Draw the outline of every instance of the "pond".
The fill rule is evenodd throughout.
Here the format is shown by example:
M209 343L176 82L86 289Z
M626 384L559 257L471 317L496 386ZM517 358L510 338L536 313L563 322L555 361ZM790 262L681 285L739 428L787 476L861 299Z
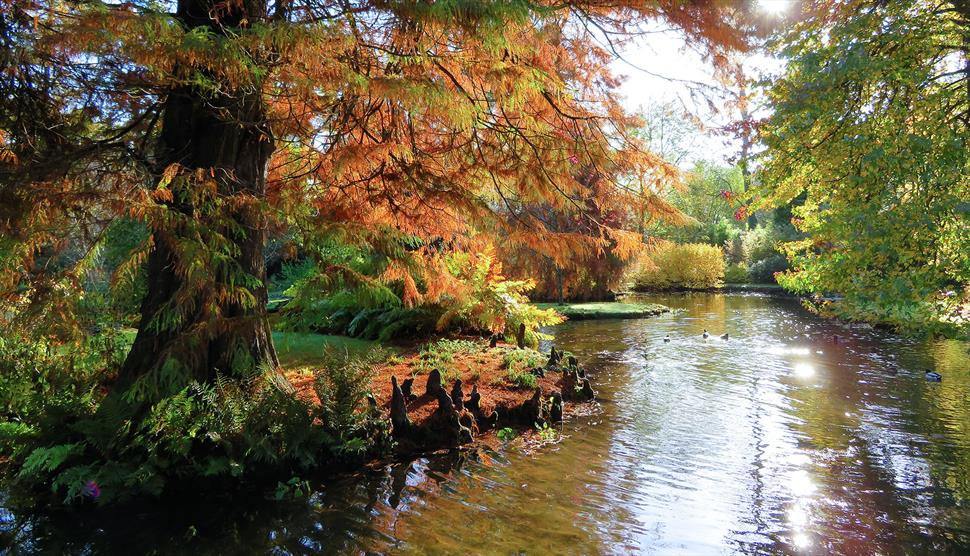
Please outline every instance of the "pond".
M253 553L599 554L604 553L681 554L823 554L970 553L970 358L966 344L950 341L917 342L869 328L822 320L804 311L795 300L755 295L696 294L647 297L645 301L666 304L677 311L657 318L574 322L555 327L556 345L576 353L593 373L602 409L594 415L566 422L561 443L530 453L515 449L462 451L393 464L323 484L307 501L280 503L220 502L171 511L86 520L72 515L19 520L9 513L2 516L7 531L17 528L17 552L134 553L138 552ZM924 380L927 368L943 374L941 384ZM706 327L716 336L706 340L700 335ZM715 338L727 330L729 341Z

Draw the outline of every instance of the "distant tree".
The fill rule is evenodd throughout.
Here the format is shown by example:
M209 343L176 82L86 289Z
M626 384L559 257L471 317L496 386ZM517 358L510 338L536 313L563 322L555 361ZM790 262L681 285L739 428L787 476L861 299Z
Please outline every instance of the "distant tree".
M641 111L644 124L637 132L652 152L675 166L681 166L693 155L697 154L697 142L703 131L694 119L678 101L666 101L651 104Z

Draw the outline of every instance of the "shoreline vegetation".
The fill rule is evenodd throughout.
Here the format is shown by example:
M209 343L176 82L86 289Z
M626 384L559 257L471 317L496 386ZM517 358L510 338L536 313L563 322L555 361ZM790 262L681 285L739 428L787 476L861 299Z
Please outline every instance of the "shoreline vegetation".
M530 348L471 339L439 339L414 348L404 349L374 365L368 381L371 396L367 400L391 426L391 434L395 442L394 455L405 456L443 448L455 448L481 439L485 433L510 428L505 434L518 434L534 428L541 431L561 422L579 404L593 401L595 395L590 378L575 356L554 349L547 355ZM314 404L321 403L313 387L313 374L303 369L285 373L299 396Z
M757 293L794 298L807 297L788 290L777 284L766 283L762 284L734 283L727 283L718 286L700 287L693 287L675 286L663 288L639 288L618 294L617 298L626 301L641 295L672 293Z

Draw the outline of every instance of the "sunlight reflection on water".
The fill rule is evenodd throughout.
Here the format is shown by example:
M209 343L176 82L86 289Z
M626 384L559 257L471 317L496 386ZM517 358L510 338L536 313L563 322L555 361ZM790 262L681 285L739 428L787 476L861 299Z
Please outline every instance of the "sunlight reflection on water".
M535 454L511 450L441 453L378 468L323 485L308 502L289 506L197 508L211 520L191 522L200 532L185 548L197 553L348 553L713 554L734 553L781 554L970 553L970 360L966 345L954 342L919 343L865 328L821 320L805 313L795 300L703 294L649 298L684 311L646 320L570 322L553 330L557 347L575 352L594 375L602 412L567 422L562 443ZM170 527L148 516L141 522L91 523L34 522L23 552L60 552L65 545L91 552L124 554L183 541L184 522ZM926 383L922 373L928 367L944 373L944 383ZM701 338L703 329L730 332L731 341Z

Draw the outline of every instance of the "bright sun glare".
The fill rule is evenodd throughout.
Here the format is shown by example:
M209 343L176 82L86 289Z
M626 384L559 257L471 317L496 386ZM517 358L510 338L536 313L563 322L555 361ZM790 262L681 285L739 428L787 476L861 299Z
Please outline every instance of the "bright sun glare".
M760 10L772 15L779 15L786 11L791 0L759 0L758 2Z

